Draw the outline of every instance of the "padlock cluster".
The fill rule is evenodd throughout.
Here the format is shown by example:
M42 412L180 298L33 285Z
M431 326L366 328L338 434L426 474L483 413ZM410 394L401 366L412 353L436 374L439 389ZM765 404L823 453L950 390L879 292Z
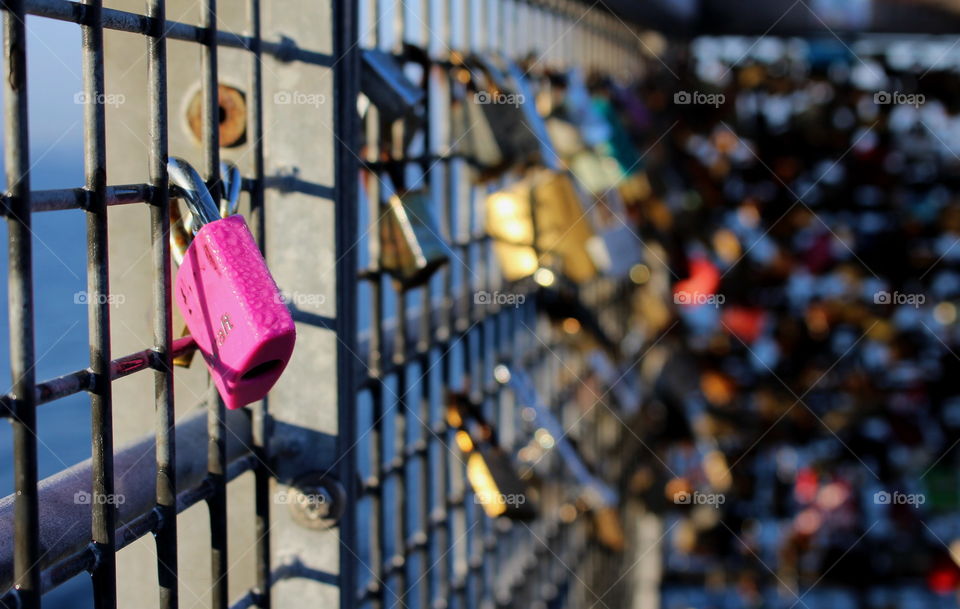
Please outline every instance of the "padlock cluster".
M604 79L588 79L577 69L555 74L493 54L467 56L454 53L444 67L452 87L449 113L451 146L444 156L466 162L472 182L486 192L479 217L454 221L480 227L490 241L497 264L492 270L506 291L476 292L473 304L494 307L525 306L528 301L554 321L585 330L589 365L609 390L624 417L636 413L642 400L620 347L581 296L582 287L597 278L635 279L643 270L640 239L631 227L630 210L645 200L651 192L634 137L647 121L646 111L627 86ZM381 141L364 141L366 157L380 160L362 174L361 196L374 201L374 222L376 271L390 276L400 293L429 283L440 267L466 264L446 240L437 218L436 193L404 170L412 143L429 137L424 95L431 68L424 51L408 46L400 56L377 50L363 50L362 108L369 112L365 119L378 125ZM625 544L619 513L621 493L581 453L520 362L503 362L495 368L496 380L523 410L532 433L529 445L517 454L500 445L494 423L486 417L476 395L463 388L448 388L446 421L465 460L467 477L476 499L488 516L530 520L538 514L538 463L546 453L556 454L567 474L563 484L575 490L576 504L593 515L596 538L605 547L619 551ZM408 74L421 74L422 82L411 81Z

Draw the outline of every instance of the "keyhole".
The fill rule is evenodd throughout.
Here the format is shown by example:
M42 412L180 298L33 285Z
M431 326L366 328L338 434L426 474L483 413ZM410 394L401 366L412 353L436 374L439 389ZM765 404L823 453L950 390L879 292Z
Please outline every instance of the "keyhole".
M242 375L242 380L249 380L268 373L275 369L282 363L281 360L270 360L260 364L252 368Z

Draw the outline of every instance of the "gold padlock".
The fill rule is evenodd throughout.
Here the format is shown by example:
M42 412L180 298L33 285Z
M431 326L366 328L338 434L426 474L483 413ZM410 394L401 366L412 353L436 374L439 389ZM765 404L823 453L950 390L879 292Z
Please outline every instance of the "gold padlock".
M405 288L411 288L425 283L436 269L448 262L448 248L439 235L439 229L433 214L429 192L423 190L409 191L401 196L396 194L391 195L379 220L380 246L380 266Z
M606 507L595 511L593 520L596 539L605 547L609 550L616 552L622 552L626 546L626 535L620 521L619 511L612 507Z
M580 196L570 176L566 173L543 170L533 176L532 197L536 235L536 247L540 252L552 254L559 258L562 272L578 284L596 276L597 269L586 247L594 234L591 218L584 209Z
M494 250L505 278L511 281L532 275L540 266L554 266L575 282L583 282L596 276L596 268L587 250L587 245L594 233L590 219L584 210L576 187L568 174L541 169L512 187L488 195L486 202L486 231L494 240Z
M652 194L652 188L648 177L645 171L640 170L632 174L620 184L619 189L620 196L626 205L631 206L640 204L649 199Z
M535 242L534 224L532 214L530 183L525 179L506 189L493 193L487 197L485 207L485 219L486 231L493 239L493 247L504 278L509 281L515 281L533 275L540 266L539 256L534 246Z
M455 441L461 451L467 458L467 477L477 501L488 516L492 518L503 516L519 520L530 520L536 516L531 489L519 476L509 455L498 445L494 430L481 416L478 408L465 394L453 393L449 396L446 417L448 425L455 430Z

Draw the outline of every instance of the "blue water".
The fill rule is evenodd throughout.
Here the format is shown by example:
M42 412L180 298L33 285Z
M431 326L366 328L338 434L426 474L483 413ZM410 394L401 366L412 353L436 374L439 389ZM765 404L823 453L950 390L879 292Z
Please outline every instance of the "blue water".
M82 128L82 107L74 102L74 95L81 90L79 26L35 18L28 18L28 71L32 189L76 188L83 185ZM33 215L33 271L35 306L36 377L38 382L88 366L86 307L75 303L74 295L86 286L85 218L83 212L75 210ZM40 407L38 413L39 475L44 477L90 457L89 397L85 394L78 394ZM83 574L44 597L44 607L81 609L92 606L89 576ZM5 393L11 389L7 284L5 280L0 282L0 385ZM0 424L0 494L7 495L13 491L11 430L9 424ZM7 277L8 251L4 246L0 250L0 266ZM7 222L0 222L0 242L7 244ZM7 185L4 177L0 177L4 190Z

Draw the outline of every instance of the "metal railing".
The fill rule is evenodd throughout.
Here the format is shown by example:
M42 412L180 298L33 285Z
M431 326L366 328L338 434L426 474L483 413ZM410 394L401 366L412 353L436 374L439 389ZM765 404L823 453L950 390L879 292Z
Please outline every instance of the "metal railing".
M251 202L247 219L258 242L265 243L265 179L262 58L268 56L330 68L334 84L333 136L328 149L335 158L335 183L324 192L335 204L336 318L324 322L336 336L338 459L326 464L343 484L346 508L338 528L340 606L577 606L598 601L590 586L606 590L612 582L611 557L592 542L584 518L560 517L567 500L558 486L547 493L543 519L530 526L490 521L473 502L442 414L443 392L449 388L468 390L481 401L487 416L505 430L516 428L520 410L492 378L493 366L503 358L530 369L562 417L587 453L616 455L617 436L603 431L600 411L583 418L568 398L584 363L537 313L533 295L519 308L478 305L473 293L498 286L491 247L475 220L482 193L496 185L472 186L469 163L450 151L448 60L452 50L497 50L515 58L532 54L545 64L629 72L637 46L634 33L610 14L573 2L457 1L330 3L332 55L305 49L287 39L261 40L261 0L246 0L246 34L219 30L216 0L203 0L199 26L168 20L164 0L149 0L143 15L104 7L101 0L4 0L3 15L6 194L1 203L9 228L9 313L12 389L0 399L0 414L13 424L15 493L0 505L0 607L39 608L42 594L87 570L92 576L95 607L117 607L117 553L151 532L155 539L160 608L178 607L177 514L205 502L209 512L212 607L228 608L227 483L248 471L255 476L255 579L234 606L270 608L272 584L280 577L271 545L272 433L266 403L228 414L213 388L207 396L206 414L174 419L173 359L191 349L187 340L173 338L169 209L175 193L168 185L168 39L199 44L201 54L203 174L212 190L219 188L218 46L248 52L247 120L253 170L242 182ZM149 177L142 184L108 184L104 104L84 104L84 187L51 191L30 190L25 19L30 15L76 23L82 30L83 92L89 100L103 98L105 29L143 35L148 65ZM425 287L402 293L366 254L382 193L375 187L368 193L372 210L357 210L357 171L384 172L380 158L355 156L362 126L356 115L360 48L375 46L399 54L402 40L425 48L429 54L426 142L393 161L416 170L431 189L456 260ZM32 213L82 209L87 219L90 366L55 379L35 379ZM111 205L148 205L153 276L153 335L150 349L118 357L111 354L107 210ZM92 460L41 482L38 478L36 408L81 391L90 395ZM149 369L154 376L155 436L116 453L113 443L112 382ZM616 320L626 304L624 289L605 279L584 290L590 305ZM90 480L92 496L109 497L123 489L129 498L122 508L107 500L80 507L65 500L80 488L76 480ZM380 139L375 111L365 124L368 142ZM89 526L63 533L58 523L89 518ZM119 490L114 483L132 472L133 486ZM523 443L517 433L503 434L512 448ZM622 607L614 591L604 604ZM155 464L139 458L152 450Z

